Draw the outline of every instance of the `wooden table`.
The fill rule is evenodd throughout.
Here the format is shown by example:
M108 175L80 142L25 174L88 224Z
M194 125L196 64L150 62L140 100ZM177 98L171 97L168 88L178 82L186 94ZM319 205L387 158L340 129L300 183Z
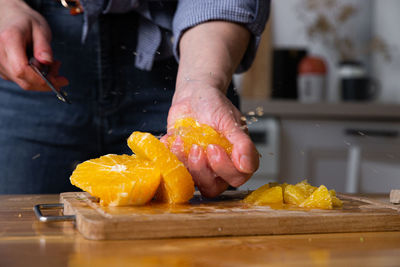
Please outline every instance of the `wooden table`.
M49 223L40 223L35 219L32 209L33 205L41 203L58 203L58 195L2 195L0 199L0 266L109 266L113 267L126 266L263 266L293 266L400 266L400 232L383 232L361 233L294 235L236 237L150 240L115 241L92 241L84 239L74 228L73 223L69 222Z

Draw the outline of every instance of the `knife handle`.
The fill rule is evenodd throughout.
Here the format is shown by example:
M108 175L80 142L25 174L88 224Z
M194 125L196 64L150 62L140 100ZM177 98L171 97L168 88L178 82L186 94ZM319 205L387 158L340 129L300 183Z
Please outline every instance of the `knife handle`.
M49 71L49 66L41 63L35 58L33 57L32 56L29 60L29 64L35 66L42 74L45 78L48 75Z

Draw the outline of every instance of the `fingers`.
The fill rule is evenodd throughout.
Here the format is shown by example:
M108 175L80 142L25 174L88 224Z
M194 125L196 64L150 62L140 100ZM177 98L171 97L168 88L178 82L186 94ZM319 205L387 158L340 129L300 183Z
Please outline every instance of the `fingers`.
M168 132L167 134L162 136L160 139L161 142L168 148L169 147L168 144L168 140L167 139L169 135L168 136Z
M177 136L172 145L170 148L171 152L175 154L181 162L182 161L187 167L187 157L184 151L184 145L183 141L180 136Z
M44 64L51 64L53 61L52 50L50 45L51 37L51 33L49 29L49 27L45 21L41 21L32 26L32 37L33 49L34 57L40 62Z
M237 170L241 172L249 174L254 173L258 169L259 165L259 154L254 144L247 133L243 130L237 127L231 129L230 133L226 135L227 139L233 144L232 159L233 163Z
M20 34L14 36L10 39L8 44L6 53L7 63L10 67L4 71L9 74L5 78L11 80L17 83L21 88L25 90L44 91L49 91L51 90L45 82L29 65L25 46L21 45L25 42ZM51 64L49 73L47 77L54 86L58 89L69 84L69 81L64 77L58 75L59 70L61 63L58 61L56 61Z
M237 169L232 161L223 148L216 145L209 145L207 148L207 156L209 164L212 170L220 177L230 185L234 187L237 187L243 184L251 177L251 173L245 173L241 172Z
M192 176L194 181L202 195L206 197L213 197L217 196L223 192L228 188L228 183L220 177L214 173L214 171L210 169L207 162L208 160L206 154L201 147L197 145L193 145L190 151L188 159L188 168Z
M10 38L7 40L2 40L2 43L6 42L6 45L4 45L5 58L2 62L2 70L5 74L9 80L16 82L20 87L26 90L35 90L44 91L48 90L46 85L28 64L28 59L26 53L26 45L27 41L23 35L23 32L16 29L14 30L10 31Z
M202 195L206 197L214 197L220 194L226 190L229 185L222 177L219 177L220 173L217 172L213 169L208 166L209 158L208 160L207 155L200 146L194 144L191 149L188 156L184 152L182 139L178 136L172 145L170 149L187 167L192 176L195 183ZM226 156L231 164L232 165L228 167L234 168L233 164L230 161L229 157ZM237 179L241 182L247 180L246 178L242 179ZM223 176L224 174L222 171L221 173ZM226 161L226 158L222 159ZM165 139L162 141L165 142ZM220 163L223 165L224 163Z
M0 30L0 74L2 78L15 82L23 89L27 90L44 91L49 91L50 89L42 79L35 72L28 63L27 49L33 49L33 53L36 59L41 63L49 65L53 63L52 51L50 45L51 34L49 26L43 17L28 7L19 3L8 7L11 12L2 15L10 16L1 21ZM57 88L67 85L68 83L67 78L58 76L58 70L48 77Z
M206 197L214 197L225 191L229 185L237 187L245 183L250 178L251 174L242 173L237 170L229 157L224 150L224 149L216 145L209 145L207 149L207 153L203 151L199 145L193 145L188 156L187 165L190 172L200 192Z

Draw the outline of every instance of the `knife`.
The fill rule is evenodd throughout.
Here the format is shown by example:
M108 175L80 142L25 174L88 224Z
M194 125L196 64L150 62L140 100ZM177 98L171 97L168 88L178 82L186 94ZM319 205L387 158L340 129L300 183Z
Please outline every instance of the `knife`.
M65 92L62 90L57 90L53 85L46 77L48 73L49 69L49 67L48 66L41 63L36 59L34 57L30 57L29 64L32 68L46 83L49 87L56 95L58 99L66 103L71 104L71 103L68 99Z

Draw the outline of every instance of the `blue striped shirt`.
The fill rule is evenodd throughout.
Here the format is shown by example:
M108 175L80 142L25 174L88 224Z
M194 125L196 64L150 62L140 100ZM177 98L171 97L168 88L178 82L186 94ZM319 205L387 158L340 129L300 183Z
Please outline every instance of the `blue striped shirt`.
M83 37L84 39L91 24L96 21L97 17L101 14L116 13L123 13L134 11L140 14L138 29L138 41L136 49L136 53L135 66L144 70L151 70L154 60L162 58L169 57L173 55L179 60L178 45L183 32L190 28L207 21L220 20L243 24L250 32L252 37L244 56L236 72L243 72L249 68L253 60L263 31L269 14L269 8L270 0L181 0L177 1L167 0L81 0L84 10L84 24Z

